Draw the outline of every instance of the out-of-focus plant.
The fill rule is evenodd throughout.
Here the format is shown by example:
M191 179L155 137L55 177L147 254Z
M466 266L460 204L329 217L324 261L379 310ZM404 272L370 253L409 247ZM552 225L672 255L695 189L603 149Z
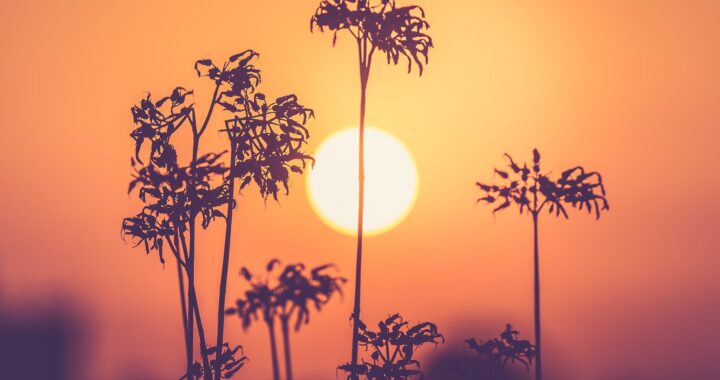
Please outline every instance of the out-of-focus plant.
M247 330L253 323L262 320L268 328L270 341L273 379L280 379L275 328L276 320L280 320L283 336L286 376L287 380L292 380L292 371L291 354L289 334L290 330L289 326L291 319L295 319L294 327L295 332L310 321L310 311L313 306L318 312L329 302L335 293L341 294L341 286L347 280L325 272L334 265L324 265L314 268L308 274L303 264L292 264L288 265L276 275L272 275L280 263L277 259L273 259L266 265L266 272L264 276L255 276L246 268L242 268L240 273L242 278L247 282L250 288L244 293L244 297L238 299L235 306L226 310L227 315L237 315L241 320L243 329Z
M233 116L225 120L223 131L227 134L230 154L230 167L226 182L229 196L226 203L226 225L217 314L218 328L216 347L222 347L224 332L224 317L234 209L236 204L235 196L237 180L241 191L253 181L257 186L261 195L266 201L270 196L277 201L282 188L287 195L291 172L302 174L308 162L314 163L314 159L303 152L310 134L306 126L314 114L312 110L298 103L297 95L292 94L279 97L274 100L268 100L265 94L255 91L261 82L261 72L253 63L258 54L250 49L230 57L222 66L218 66L208 59L198 60L195 66L198 75L212 80L215 84L214 102ZM219 380L220 372L216 369L215 379Z
M348 379L360 378L362 377L368 380L405 380L422 376L419 362L415 357L416 351L422 346L429 343L435 345L445 342L443 335L439 333L435 324L428 322L411 325L397 313L378 323L378 330L374 331L368 329L364 323L359 322L360 329L359 340L360 346L370 352L369 361L364 360L359 364L347 363L337 367L348 374Z
M569 217L565 207L571 207L593 213L598 220L602 211L609 210L601 175L597 172L587 171L582 166L576 166L562 172L558 178L552 179L549 173L542 172L540 165L540 153L534 148L532 162L530 166L525 162L521 167L510 155L504 154L508 161L508 170L495 169L495 173L502 179L502 184L489 184L477 182L477 185L484 194L478 201L490 204L499 204L494 208L493 214L514 205L518 206L520 214L528 213L532 218L534 231L534 306L536 359L535 366L536 380L542 380L541 351L539 251L538 238L538 221L541 213L545 208L551 215Z
M293 377L290 340L290 320L295 317L294 330L299 331L302 325L310 323L310 313L312 308L319 312L332 298L336 293L342 296L342 287L347 279L327 273L326 271L335 266L331 264L322 265L314 268L307 273L303 264L289 264L280 275L276 289L277 295L277 315L281 323L284 351L286 380L292 380Z
M465 341L469 348L475 351L484 358L488 359L500 369L504 368L510 360L511 363L519 362L523 364L528 371L536 355L535 346L528 341L518 339L519 332L513 329L511 325L507 324L505 330L500 334L500 338L495 338L485 341L477 341L474 337Z
M366 100L366 93L374 53L383 54L389 63L397 65L403 57L408 63L408 73L412 70L414 64L422 76L424 66L428 63L428 51L433 45L431 37L425 33L430 25L426 22L423 9L418 6L398 6L394 0L371 1L367 0L322 0L311 20L311 32L315 26L322 31L326 29L333 33L333 46L339 33L346 32L352 36L357 44L360 81L359 159L359 169L358 214L356 268L353 318L352 364L357 365L360 313L361 277L364 203L364 135Z
M277 350L277 344L275 332L275 322L277 311L277 294L272 283L271 273L276 266L278 260L272 260L267 264L265 276L255 276L245 267L241 268L240 273L241 277L247 282L250 287L245 293L243 297L237 299L235 307L228 308L225 312L228 315L236 315L240 318L243 330L247 330L253 323L262 320L268 328L269 334L271 352L273 380L280 380Z

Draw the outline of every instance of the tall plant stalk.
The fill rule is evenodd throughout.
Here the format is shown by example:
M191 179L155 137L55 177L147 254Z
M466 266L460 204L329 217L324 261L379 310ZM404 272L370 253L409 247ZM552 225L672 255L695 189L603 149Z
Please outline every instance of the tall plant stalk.
M220 290L218 304L218 310L217 335L216 346L218 351L216 355L220 355L221 349L224 342L224 327L225 305L227 282L227 275L229 267L230 249L232 229L234 201L235 183L235 179L231 176L227 180L228 184L229 198L227 203L226 220L226 225L221 273ZM231 172L235 161L235 149L231 140L230 158ZM215 371L216 375L216 380L220 379L219 363L217 363Z
M236 180L240 180L239 191L254 181L265 201L272 196L276 201L281 187L289 194L290 172L303 173L307 160L314 162L313 158L303 153L309 133L305 125L314 115L312 110L299 104L295 95L286 95L269 102L264 94L255 91L261 80L260 70L253 65L253 59L259 55L250 49L232 56L219 68L210 59L197 60L195 68L199 76L207 77L217 83L213 101L234 117L226 120L224 130L228 136L230 155L230 167L225 181L228 194L226 201L226 223L219 288L217 315L216 357L220 357L224 342L224 328L225 306L232 236L233 212L235 205ZM216 362L213 377L217 380L221 379L220 362Z
M210 368L208 357L208 347L206 344L197 298L195 287L195 245L196 247L195 225L197 214L191 211L191 217L189 221L189 251L188 274L189 287L190 293L189 298L191 306L190 312L193 313L197 323L200 343L200 352L202 359L204 368ZM192 155L191 168L192 166L191 176L190 197L193 198L194 185L197 180L197 166L198 152L201 138L207 127L211 119L214 108L218 99L219 84L217 84L214 89L210 104L201 127L198 130L194 109L191 113L190 121L192 128L193 136ZM207 380L212 380L212 373L209 371L205 371L202 376ZM218 344L217 358L221 357L220 356L222 344ZM219 373L219 364L216 368ZM220 364L220 359L216 361Z
M533 226L533 274L534 296L535 359L535 380L542 380L541 347L541 318L540 285L539 238L538 232L539 216L546 206L549 213L567 218L566 206L582 209L586 209L588 213L594 212L598 220L601 212L609 208L601 175L596 172L586 172L583 167L577 166L563 171L558 179L554 180L540 170L540 153L535 148L531 165L525 164L521 167L509 155L505 153L510 171L495 169L495 174L501 177L504 183L498 184L485 184L478 181L477 185L486 195L477 200L490 204L501 202L493 211L493 213L503 210L514 204L518 206L521 214L527 212L532 216Z
M178 230L174 229L174 235L171 240L170 236L166 237L168 245L176 258L178 277L178 283L181 311L181 318L184 335L185 348L186 354L187 368L192 367L192 348L191 350L192 343L190 340L190 335L188 332L188 328L187 301L185 289L185 282L183 270L183 261L180 257L178 248L179 246Z
M535 339L536 351L535 374L536 379L540 380L542 377L541 352L541 337L540 286L540 270L539 255L538 232L538 213L532 212L534 239L534 255L533 259L534 265L534 271L533 269L534 278L533 282L534 286L534 319ZM534 204L537 205L537 198L535 195L534 200Z
M424 19L424 11L418 6L399 7L394 0L381 0L377 2L366 0L323 0L311 20L311 28L317 26L322 31L326 28L334 32L333 44L335 44L338 31L345 30L353 36L357 44L360 81L360 113L358 145L358 212L354 301L352 314L353 328L351 354L353 366L358 364L358 350L360 334L363 237L364 191L364 137L366 102L366 95L373 55L378 50L385 54L389 63L398 64L400 57L405 57L408 62L408 73L415 62L422 76L423 64L427 64L429 47L432 47L432 39L424 32L430 26ZM352 379L357 379L357 374L351 373Z
M207 344L196 287L195 273L197 230L198 216L202 219L202 228L206 230L215 218L225 216L217 208L227 203L228 188L226 183L217 184L219 178L224 178L230 173L220 160L223 154L210 153L200 156L199 152L201 139L208 126L219 99L220 83L216 83L213 95L202 123L198 125L194 104L185 101L193 92L178 86L170 95L153 102L150 95L131 108L136 129L130 134L136 143L135 156L131 162L136 173L128 191L140 186L139 197L145 205L138 215L123 219L122 236L131 236L138 245L143 244L147 253L157 251L160 260L164 265L163 246L169 246L177 261L179 290L187 364L184 379L197 379L212 380L214 368L226 378L231 378L244 364L247 357L235 358L240 346L233 349L226 342L218 349ZM172 142L174 133L186 122L192 127L192 152L189 166L179 166L177 153ZM141 159L141 147L147 140L150 145L149 163L144 164ZM195 328L197 333L201 363L194 362L195 352ZM138 169L136 162L145 166Z
M364 136L366 101L366 93L370 70L370 63L373 51L367 53L367 41L364 37L362 40L358 40L359 67L360 79L360 107L358 159L358 212L357 227L356 260L354 301L352 316L353 324L352 351L352 362L356 364L358 360L358 345L361 311L362 258L363 248L363 226L364 204L364 180L365 176L364 157Z

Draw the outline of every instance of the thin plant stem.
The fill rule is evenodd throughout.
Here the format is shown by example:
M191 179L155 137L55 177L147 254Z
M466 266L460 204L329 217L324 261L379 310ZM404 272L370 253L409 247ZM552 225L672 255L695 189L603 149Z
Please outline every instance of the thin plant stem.
M194 376L192 371L192 367L194 359L194 314L192 310L195 301L191 294L195 293L191 291L194 283L194 275L191 266L191 262L184 233L179 234L181 244L186 261L186 271L188 279L187 299L188 299L187 317L186 319L187 323L186 327L187 335L186 343L187 347L188 365L186 377L190 380L194 380Z
M190 305L189 316L190 328L192 328L192 320L199 317L199 312L193 313L198 310L195 288L194 268L195 256L195 215L192 211L189 223L189 252L187 265L188 279L188 296ZM198 152L200 135L195 132L193 138L192 169L192 184L190 190L192 191L194 185L196 173ZM200 327L202 322L198 320L198 333L200 340L200 352L202 359L204 368L209 368L209 362L207 356L207 348L204 341L204 335ZM194 127L194 132L197 130Z
M224 329L225 304L230 252L232 229L235 179L231 176L235 160L235 149L231 137L230 162L230 167L229 186L228 190L229 194L229 198L227 203L226 220L226 226L222 266L220 287L219 288L218 312L217 316L218 320L218 325L216 347L217 347L216 358L220 358L223 341ZM221 376L221 366L222 364L220 360L216 360L215 365L215 379L220 380Z
M276 337L274 327L274 322L271 317L265 319L267 325L269 330L270 345L271 351L272 366L273 376L273 380L280 380L278 360L277 350Z
M189 302L188 319L189 325L188 330L191 334L194 328L193 324L197 324L200 348L200 352L203 363L203 368L210 369L205 336L195 290L194 273L194 260L193 253L190 252L187 264L188 282L188 296ZM209 380L213 377L207 372L204 377L207 380ZM181 236L183 246L185 246L185 239Z
M190 308L195 310L195 317L197 318L198 330L200 341L200 351L204 368L210 369L207 348L202 327L199 310L197 303L195 288L194 277L195 243L195 220L196 214L191 212L189 223L189 259L187 263L189 295ZM199 145L201 137L205 130L210 120L215 105L218 99L218 94L220 85L218 83L215 87L212 99L207 113L200 129L197 128L197 121L194 115L194 109L190 119L193 133L192 155L191 168L191 183L190 192L194 190L195 181L197 180L197 164ZM212 376L206 373L205 378L212 379ZM221 352L222 347L218 346L218 352ZM192 310L190 310L190 319L192 319Z
M367 84L369 75L369 66L366 66L367 59L365 38L363 36L363 41L358 40L361 91L360 108L359 137L358 157L359 163L359 175L358 179L359 183L358 202L357 237L356 267L353 318L352 360L353 367L358 364L358 351L359 329L361 306L361 285L362 263L363 233L364 197L364 134ZM357 379L357 376L353 374L353 379Z
M188 346L187 316L187 304L185 294L185 287L182 269L178 259L177 265L179 286L179 291L181 303L182 319L184 336L186 344L186 358L188 361L189 365L192 365L192 357L190 357L190 350Z
M167 242L176 258L178 275L178 281L180 301L181 307L182 321L186 353L187 367L192 366L193 360L190 347L192 344L189 338L188 330L187 307L187 302L185 292L185 285L179 248L179 241L177 230L175 230L174 237L174 242L167 236Z
M291 351L290 345L289 326L289 316L281 316L281 325L283 337L284 352L285 366L285 374L286 380L292 380L293 378L292 370Z
M197 301L195 297L196 301L193 306L194 311L198 329L198 335L200 344L203 363L204 368L209 369L210 367L208 360L208 356L207 347L204 330L201 318L199 311L199 307ZM212 374L208 371L203 371L204 379L208 380L212 380ZM194 288L193 291L194 294Z
M534 244L534 296L535 338L536 352L535 375L536 380L542 380L541 352L541 331L540 298L540 281L539 258L538 231L538 214L533 212Z

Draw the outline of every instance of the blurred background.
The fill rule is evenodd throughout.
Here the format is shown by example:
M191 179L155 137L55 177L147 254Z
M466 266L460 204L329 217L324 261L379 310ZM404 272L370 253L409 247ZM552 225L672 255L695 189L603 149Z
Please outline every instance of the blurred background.
M442 379L442 365L468 354L463 339L495 336L511 321L528 340L532 337L532 227L529 219L510 211L493 216L489 207L477 205L476 180L492 180L492 167L503 164L503 152L526 161L535 146L541 151L545 168L560 171L577 163L604 174L612 210L599 220L574 211L568 221L543 216L540 226L543 309L544 370L548 379L623 380L715 379L720 371L715 349L720 337L720 294L718 225L720 84L720 1L464 1L416 0L425 8L435 46L422 78L376 59L370 82L367 122L399 137L413 153L419 169L420 188L416 206L405 221L390 232L365 240L363 316L370 323L398 311L411 321L434 321L447 338L447 344L421 354L429 378ZM359 90L355 46L345 35L333 49L330 34L310 33L309 20L319 1L10 1L0 3L0 295L0 363L30 363L43 379L141 380L180 377L184 358L175 269L120 239L120 220L137 212L141 204L126 193L133 147L130 107L149 92L162 97L178 85L194 89L201 110L212 84L196 77L192 64L199 58L222 60L249 47L260 52L264 91L272 97L292 92L318 113L311 125L310 151L332 132L357 124ZM289 197L265 204L252 187L243 192L235 219L228 304L244 289L236 271L242 266L258 270L271 258L314 265L333 261L352 280L356 239L332 231L310 210L303 178L296 177ZM293 339L297 379L337 379L335 367L350 358L352 288L349 284L344 302L333 302ZM198 284L203 314L215 313L223 226L220 222L199 236ZM228 341L242 345L251 360L237 378L270 379L267 334L261 325L244 333L238 320L227 321ZM201 149L217 150L225 144L219 133L209 132Z

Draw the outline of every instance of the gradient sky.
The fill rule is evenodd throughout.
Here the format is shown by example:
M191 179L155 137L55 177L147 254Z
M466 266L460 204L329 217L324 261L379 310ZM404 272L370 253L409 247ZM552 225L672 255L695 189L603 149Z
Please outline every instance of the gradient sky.
M718 224L720 183L720 96L720 1L464 1L416 0L425 8L435 45L423 78L377 59L370 80L367 122L397 135L413 153L419 169L420 189L415 207L403 224L388 233L366 240L363 318L372 322L398 310L411 320L434 320L449 339L444 349L461 348L463 338L492 336L510 321L528 338L532 336L532 233L530 220L510 211L493 217L490 208L476 204L475 180L492 180L492 167L503 164L503 152L528 160L533 146L541 150L545 168L560 170L578 164L603 172L612 209L600 221L575 211L569 220L541 219L544 365L548 378L596 380L709 379L720 373L720 361L715 359L720 333L720 293ZM355 46L345 37L332 49L330 34L309 33L309 19L319 1L10 1L0 3L0 172L0 312L14 315L66 306L85 323L87 369L80 379L119 380L128 378L128 368L152 378L174 378L184 364L175 269L120 240L120 220L136 212L140 203L126 194L132 151L130 107L150 90L159 97L178 85L195 89L201 110L211 85L195 76L192 63L203 57L219 61L248 47L260 51L264 93L275 96L293 91L318 114L311 127L310 151L329 134L357 123L359 89ZM290 197L264 204L253 187L240 198L233 240L229 300L243 290L236 274L240 266L259 268L272 257L314 265L333 261L352 279L355 240L331 230L310 210L303 179L296 176ZM335 379L335 366L349 359L351 290L344 301L333 303L294 339L296 376L301 379ZM205 319L210 320L216 306L222 223L200 236L199 289ZM267 332L261 325L243 334L237 321L229 319L229 340L243 345L251 361L238 378L269 379ZM219 149L223 141L212 131L204 141L204 149Z

